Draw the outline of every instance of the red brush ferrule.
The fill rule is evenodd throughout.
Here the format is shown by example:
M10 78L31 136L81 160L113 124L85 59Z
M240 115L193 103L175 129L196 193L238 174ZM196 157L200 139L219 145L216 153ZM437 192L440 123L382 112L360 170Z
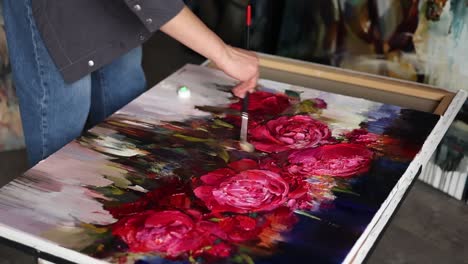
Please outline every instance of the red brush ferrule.
M247 26L249 26L250 27L252 23L252 8L250 4L247 7L246 18L246 22Z

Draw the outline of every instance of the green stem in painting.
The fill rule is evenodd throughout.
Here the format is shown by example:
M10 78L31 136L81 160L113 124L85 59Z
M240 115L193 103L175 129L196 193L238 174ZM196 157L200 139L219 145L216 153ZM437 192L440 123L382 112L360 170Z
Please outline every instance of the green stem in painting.
M190 142L209 142L213 140L210 139L206 139L193 137L180 134L176 134L173 136Z
M322 221L322 219L318 217L312 215L306 212L300 210L296 210L293 212L299 215L305 216L312 219L319 221Z
M361 195L352 191L340 188L335 187L333 188L332 189L333 192L344 193L353 195L358 196L359 196Z

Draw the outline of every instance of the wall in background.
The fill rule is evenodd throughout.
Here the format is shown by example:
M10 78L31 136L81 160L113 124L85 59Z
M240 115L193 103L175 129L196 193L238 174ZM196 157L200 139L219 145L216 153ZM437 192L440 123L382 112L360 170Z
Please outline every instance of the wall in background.
M0 2L0 151L19 149L24 147L24 142L20 116L18 104L12 79L11 69L9 61L5 30L3 16L3 9Z

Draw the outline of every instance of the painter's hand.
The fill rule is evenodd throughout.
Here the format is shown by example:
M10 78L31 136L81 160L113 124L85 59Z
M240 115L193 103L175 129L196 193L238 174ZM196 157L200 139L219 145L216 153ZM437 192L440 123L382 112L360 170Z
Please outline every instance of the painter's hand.
M235 79L241 81L233 90L233 94L243 99L247 92L252 92L255 90L259 76L259 60L255 53L230 46L226 46L225 53L219 57L218 61L215 61L216 65L228 75Z

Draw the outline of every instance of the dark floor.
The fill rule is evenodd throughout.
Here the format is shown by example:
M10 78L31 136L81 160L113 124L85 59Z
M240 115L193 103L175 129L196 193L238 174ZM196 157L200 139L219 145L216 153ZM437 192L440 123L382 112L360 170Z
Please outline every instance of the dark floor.
M468 206L449 197L422 183L417 183L411 191L381 240L368 260L368 263L383 264L425 263L441 263L468 264ZM199 63L203 61L200 57L184 49L180 45L158 34L145 48L145 55L144 64L150 87L186 63ZM0 187L25 170L26 166L24 150L5 153L0 153ZM0 245L0 264L24 264L35 263L34 258L11 248Z

